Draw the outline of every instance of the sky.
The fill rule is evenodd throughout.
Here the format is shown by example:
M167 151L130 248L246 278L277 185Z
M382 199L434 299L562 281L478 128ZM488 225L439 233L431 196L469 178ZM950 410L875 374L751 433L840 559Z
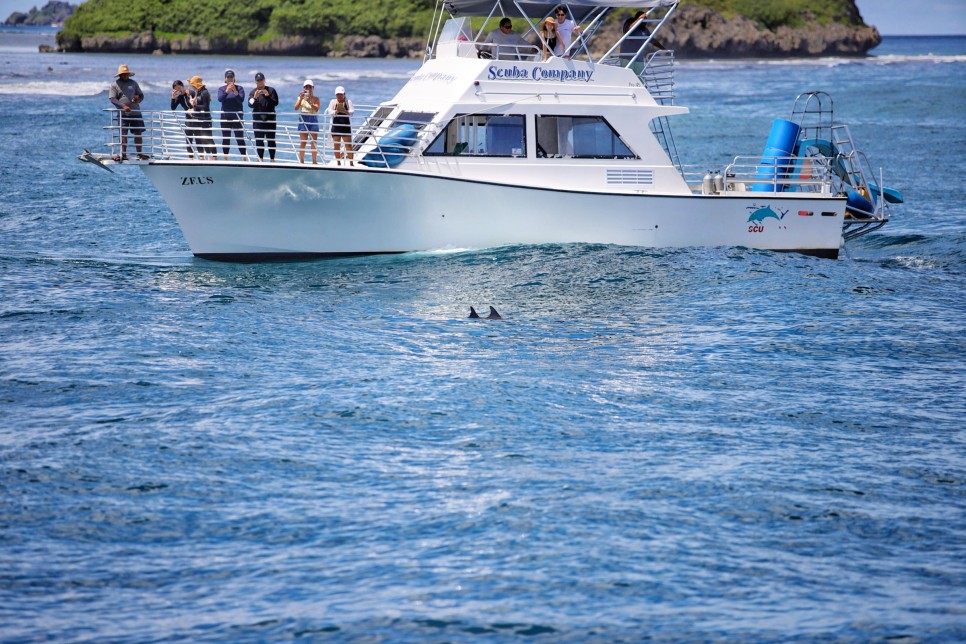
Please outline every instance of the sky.
M908 0L855 0L866 23L876 26L883 35L966 35L966 0L916 0L912 2ZM43 6L47 0L0 0L0 23L14 11L28 12L33 6ZM76 0L67 0L77 4Z

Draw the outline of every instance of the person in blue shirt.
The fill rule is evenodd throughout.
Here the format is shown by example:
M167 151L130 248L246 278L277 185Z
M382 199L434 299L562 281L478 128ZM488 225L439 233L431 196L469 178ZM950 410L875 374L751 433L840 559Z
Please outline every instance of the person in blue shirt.
M222 107L222 116L221 120L222 132L222 148L227 161L230 153L231 134L234 132L236 143L243 160L247 160L247 154L243 124L243 114L245 98L244 87L236 84L234 71L228 68L225 72L225 84L218 89L217 97Z

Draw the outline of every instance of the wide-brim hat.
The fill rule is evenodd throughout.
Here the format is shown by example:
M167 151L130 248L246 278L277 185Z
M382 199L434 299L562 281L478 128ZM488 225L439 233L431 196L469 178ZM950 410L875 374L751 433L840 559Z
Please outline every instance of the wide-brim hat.
M129 67L125 63L118 66L118 70L115 76L118 77L123 74L131 76L135 75L134 72L130 71Z
M193 76L186 82L197 89L204 85L202 78L199 76Z
M544 24L552 24L556 26L557 25L557 21L552 17L548 17L544 20Z

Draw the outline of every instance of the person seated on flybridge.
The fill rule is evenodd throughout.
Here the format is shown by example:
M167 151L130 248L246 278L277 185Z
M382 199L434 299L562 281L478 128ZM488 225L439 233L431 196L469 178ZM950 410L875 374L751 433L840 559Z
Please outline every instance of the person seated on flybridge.
M499 28L490 32L478 48L478 58L496 58L502 60L527 60L536 53L535 47L519 35L512 31L512 22L510 18L505 17L500 20Z

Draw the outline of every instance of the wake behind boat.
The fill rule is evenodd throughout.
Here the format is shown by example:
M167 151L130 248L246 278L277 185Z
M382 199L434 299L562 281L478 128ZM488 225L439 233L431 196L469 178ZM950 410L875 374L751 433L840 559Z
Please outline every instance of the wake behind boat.
M147 160L120 162L139 165L171 208L195 256L217 260L250 261L545 243L599 243L649 247L738 246L837 257L843 242L881 227L890 217L890 204L902 202L899 192L884 187L854 142L847 126L835 121L832 98L818 90L798 96L787 119L777 119L762 153L736 156L728 166L711 171L681 165L670 122L688 109L674 104L674 59L672 51L655 49L660 28L673 18L677 0L582 0L564 4L583 31L567 50L543 60L548 45L539 28L559 4L527 1L451 0L440 2L423 65L391 101L355 113L369 112L350 127L355 164L338 163L324 118L320 124L319 165L299 164L296 116L278 114L276 159L266 163L237 156L205 161L193 157L186 145L184 113L144 111ZM486 44L483 30L473 30L471 18L505 16L524 26L528 43ZM603 42L602 22L614 9L644 8L643 15L614 42ZM120 134L118 112L112 111L110 154L80 157L108 164L117 156Z

